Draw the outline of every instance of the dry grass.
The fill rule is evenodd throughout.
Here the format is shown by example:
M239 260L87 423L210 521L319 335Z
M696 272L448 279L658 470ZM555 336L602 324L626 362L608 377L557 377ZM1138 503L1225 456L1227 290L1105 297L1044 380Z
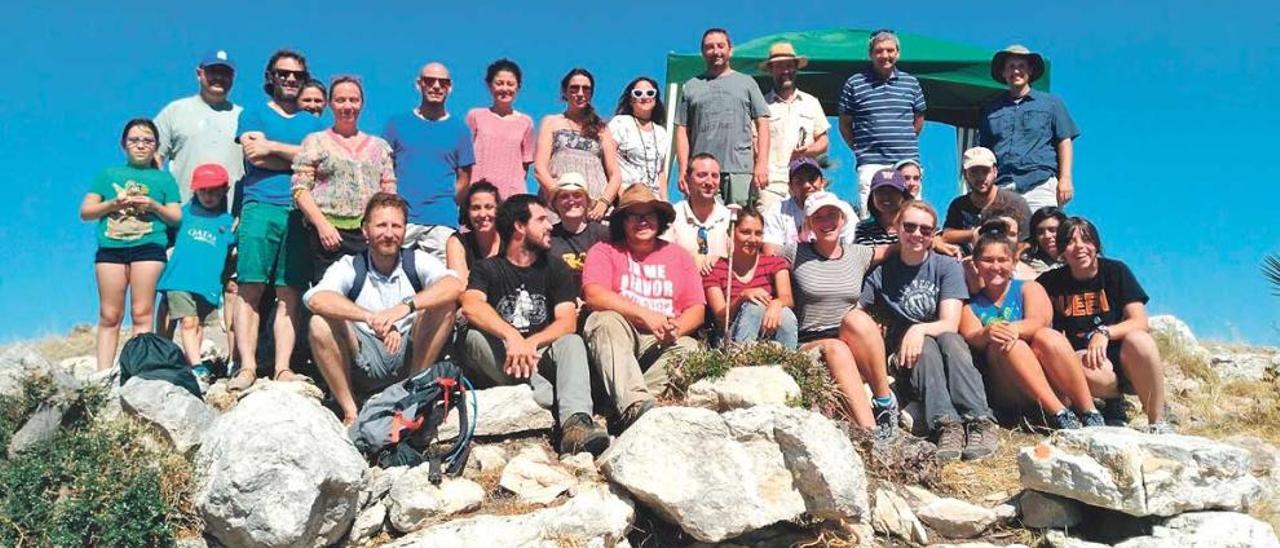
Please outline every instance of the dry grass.
M86 324L82 324L75 327L66 335L56 336L48 336L35 343L37 351L47 359L55 363L63 359L96 354L96 332L92 326ZM119 340L121 347L130 335L128 330L122 329Z
M1022 490L1018 475L1017 456L1020 449L1032 446L1042 440L1042 436L1021 431L1002 428L998 431L999 443L996 454L986 459L975 461L955 461L943 465L935 492L940 495L958 498L988 506L996 505L1016 495Z

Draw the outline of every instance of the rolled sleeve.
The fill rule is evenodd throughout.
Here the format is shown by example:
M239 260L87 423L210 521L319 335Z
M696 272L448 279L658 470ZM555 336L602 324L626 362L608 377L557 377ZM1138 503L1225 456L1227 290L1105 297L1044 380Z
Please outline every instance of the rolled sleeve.
M1067 139L1074 139L1078 137L1080 132L1074 121L1071 117L1064 103L1059 99L1055 97L1053 111L1053 129L1055 142Z

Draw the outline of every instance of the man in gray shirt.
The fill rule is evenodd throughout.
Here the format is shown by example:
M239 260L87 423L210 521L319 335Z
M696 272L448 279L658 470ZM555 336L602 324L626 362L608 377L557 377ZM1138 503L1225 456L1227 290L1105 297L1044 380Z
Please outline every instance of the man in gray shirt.
M200 86L198 94L173 101L164 107L154 120L159 131L157 152L162 162L168 160L168 168L178 182L183 203L191 198L190 177L196 166L206 163L216 163L227 170L231 186L229 196L235 196L235 185L244 173L242 148L235 140L239 117L242 107L233 104L227 97L234 81L235 65L225 50L217 50L205 53L195 71Z
M694 154L708 153L720 160L723 171L721 193L724 203L745 205L768 183L769 107L755 80L730 68L732 45L727 30L712 28L704 32L701 44L702 55L706 64L706 72L687 81L682 89L675 116L679 186L682 192L688 193L686 177L689 160Z

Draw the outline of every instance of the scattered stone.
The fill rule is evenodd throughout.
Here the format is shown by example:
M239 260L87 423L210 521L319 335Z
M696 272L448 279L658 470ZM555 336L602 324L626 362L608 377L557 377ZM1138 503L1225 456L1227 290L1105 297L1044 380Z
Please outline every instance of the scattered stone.
M1023 487L1075 499L1091 505L1121 511L1138 517L1152 515L1168 516L1194 510L1213 509L1244 510L1260 491L1260 482L1249 474L1249 454L1246 450L1198 437L1173 434L1155 435L1124 428L1099 427L1086 429L1057 431L1048 440L1022 450L1018 456L1020 480Z
M1224 439L1223 442L1244 449L1249 452L1252 464L1251 473L1261 481L1263 487L1262 492L1271 502L1272 508L1280 508L1280 449L1254 436L1242 435L1235 435Z
M503 516L483 515L449 522L431 527L406 536L387 544L386 548L432 548L442 546L513 546L554 548L562 546L620 547L629 546L625 537L634 520L634 506L615 489L602 485L568 500L565 504L520 515Z
M582 452L572 455L566 455L561 457L560 461L563 466L576 477L584 479L597 480L601 479L593 457L589 452Z
M97 364L97 358L94 356L78 356L64 359L57 363L57 367L67 372L74 378L84 383L88 383L98 373Z
M1022 523L1025 527L1040 529L1063 529L1075 527L1082 521L1081 503L1071 499L1032 490L1025 490L1019 500L1019 506L1022 516Z
M279 391L281 390L291 392L318 402L323 401L325 396L323 391L316 385L310 382L298 381L275 381L264 378L259 378L252 386L245 390L237 397L241 400L254 393L262 391L271 390Z
M765 366L741 367L732 368L721 378L699 380L689 387L686 395L685 404L690 406L707 408L719 411L725 411L766 404L785 405L800 398L801 392L797 382L780 366L769 365Z
M175 548L208 548L209 546L208 542L202 537L197 536L195 537L190 537L177 540L175 544Z
M467 410L470 414L472 402L471 394L475 394L478 410L478 419L475 425L475 436L500 436L524 432L549 430L555 423L550 411L543 407L536 401L532 388L526 384L519 385L503 386L470 392L466 399ZM438 437L442 442L454 439L458 436L458 414L456 409L451 411L439 428Z
M941 498L927 489L917 485L905 485L901 487L901 494L910 504L913 509L916 509Z
M1019 508L1017 505L1008 503L1002 503L992 508L992 510L996 515L998 523L1007 523L1018 517L1019 512Z
M23 393L25 383L30 379L43 379L51 382L56 394L71 395L80 389L81 383L64 369L53 366L31 345L24 343L16 343L0 349L0 397L20 397ZM72 398L63 398L68 401Z
M985 542L965 542L967 543L947 544L937 544L929 545L929 548L1028 548L1026 545L1020 544L998 545Z
M67 409L67 405L60 403L44 402L29 416L23 426L12 434L7 450L8 459L12 459L42 443L51 440L57 433L60 428Z
M230 393L227 387L229 382L229 379L220 379L215 382L205 391L204 396L206 403L219 412L225 412L231 409L238 401L238 395Z
M1219 351L1211 354L1209 358L1209 364L1223 382L1258 382L1280 374L1280 355L1249 351Z
M359 513L355 519L348 537L348 543L352 545L359 545L371 539L383 530L385 520L388 512L386 506L382 504L374 504Z
M575 482L574 477L555 463L542 448L531 447L523 450L505 466L500 479L500 486L516 495L523 502L546 505L568 490Z
M871 516L871 524L874 530L883 534L896 536L904 540L921 545L928 544L928 535L923 525L912 511L906 500L897 494L887 489L881 488L875 490L874 503Z
M1148 326L1153 335L1163 336L1176 347L1189 349L1201 347L1199 342L1187 324L1175 316L1169 315L1155 315L1148 318Z
M200 443L200 438L218 415L208 405L185 389L166 381L144 379L135 377L126 382L120 392L120 400L124 410L157 427L179 452L184 453Z
M1070 536L1060 530L1050 530L1046 533L1045 542L1050 548L1112 548L1107 544L1092 542Z
M359 506L362 510L373 504L380 502L387 494L396 481L410 468L406 466L396 466L384 469L375 466L369 469L370 474L360 493Z
M438 486L429 482L429 465L423 464L411 468L396 480L385 499L391 524L398 531L406 533L418 530L435 520L460 513L473 511L479 508L485 496L484 490L479 484L464 478L445 477Z
M500 472L507 465L507 452L501 445L488 445L472 444L468 458L467 469L474 473L487 474Z
M357 513L360 494L368 470L364 460L351 443L338 419L315 401L289 390L265 389L245 397L234 409L218 418L206 433L196 456L197 487L193 503L206 525L206 530L226 546L256 546L281 547L330 545L344 537Z
M1169 519L1154 527L1150 536L1135 538L1116 544L1116 548L1163 548L1169 546L1184 546L1234 548L1280 548L1280 541L1270 525L1244 514L1232 512L1209 511L1182 514Z
M917 515L921 521L945 537L952 538L973 538L978 536L998 519L996 513L990 509L982 507L954 498L940 498L920 508Z

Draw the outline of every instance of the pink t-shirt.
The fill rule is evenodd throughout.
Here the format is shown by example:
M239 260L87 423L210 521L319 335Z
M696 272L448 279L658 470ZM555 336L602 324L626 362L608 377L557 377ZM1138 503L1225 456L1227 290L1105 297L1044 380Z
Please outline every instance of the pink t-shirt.
M472 131L475 159L471 175L471 181L487 180L495 185L504 199L513 195L527 192L525 163L532 163L534 159L533 119L518 111L506 117L500 117L487 108L473 108L466 114L465 122Z
M672 316L678 315L691 306L703 306L706 302L700 278L692 256L678 245L660 241L657 248L642 260L636 260L627 250L624 244L605 242L597 243L588 251L582 277L584 287L589 284L599 284L649 310Z

